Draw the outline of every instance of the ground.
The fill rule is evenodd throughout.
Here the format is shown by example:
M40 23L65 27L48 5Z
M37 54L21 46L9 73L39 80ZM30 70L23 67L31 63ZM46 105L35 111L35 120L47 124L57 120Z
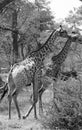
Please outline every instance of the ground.
M34 111L31 112L31 113L28 118L24 120L22 119L19 120L18 117L15 107L14 108L14 104L12 101L12 112L11 114L12 118L10 121L8 118L8 104L7 95L3 100L0 106L0 130L45 130L42 125L40 119L40 117L38 113L38 102L37 105L37 110L38 120L35 120L34 117ZM24 91L18 96L18 100L20 109L22 116L25 115L25 114L29 109L31 105L30 101L29 103L29 99L31 92L30 90L30 92L26 91ZM43 98L43 102L44 104L50 101L51 100L52 100L53 95L51 90L49 89L45 91L42 98Z

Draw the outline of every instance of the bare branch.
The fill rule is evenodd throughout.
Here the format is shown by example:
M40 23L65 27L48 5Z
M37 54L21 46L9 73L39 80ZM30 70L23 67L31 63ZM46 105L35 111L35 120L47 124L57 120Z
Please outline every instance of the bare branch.
M3 26L4 27L0 26L0 29L7 31L10 31L14 33L18 33L19 35L23 34L17 30L19 29L15 29L7 28Z

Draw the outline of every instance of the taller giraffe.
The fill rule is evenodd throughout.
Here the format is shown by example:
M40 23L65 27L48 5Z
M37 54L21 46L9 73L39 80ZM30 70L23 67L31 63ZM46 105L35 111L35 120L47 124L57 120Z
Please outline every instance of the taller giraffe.
M37 50L31 53L29 57L35 58L34 59L35 65L36 66L32 68L34 68L32 71L34 75L34 73L36 74L32 77L34 78L33 81L34 81L33 84L33 91L34 99L34 103L28 113L23 117L24 119L28 116L34 106L35 116L36 118L36 105L38 98L38 91L41 87L42 84L40 79L41 79L42 74L42 70L40 70L44 67L43 63L44 64L43 62L46 57L53 52L54 52L54 47L55 49L54 43L57 37L61 37L59 36L66 37L67 36L67 32L61 28L61 25L60 28L56 30L53 31L43 46ZM41 104L40 105L41 107Z
M19 63L14 65L10 71L9 73L8 82L8 86L9 90L8 88L9 93L8 91L9 105L9 118L11 118L11 100L13 97L14 103L15 103L18 114L19 119L21 116L20 111L18 106L17 97L18 94L20 89L23 87L23 84L27 84L28 85L32 83L33 83L33 90L34 102L28 113L28 114L25 114L27 115L23 117L25 118L27 117L33 108L34 106L34 111L35 117L36 119L36 103L38 99L38 86L40 89L41 83L40 79L42 75L41 69L43 65L43 62L47 55L52 54L50 53L54 52L54 44L53 44L55 40L58 36L62 36L65 37L67 36L67 32L63 30L61 30L61 27L60 29L52 32L52 33L44 45L39 49L30 54L30 56L28 57L23 61Z

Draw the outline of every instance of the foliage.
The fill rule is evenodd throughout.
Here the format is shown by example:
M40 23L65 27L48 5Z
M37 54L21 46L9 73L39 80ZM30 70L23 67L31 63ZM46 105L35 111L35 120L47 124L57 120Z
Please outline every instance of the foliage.
M67 82L59 81L57 82L57 86L54 82L54 90L55 96L54 94L55 99L54 97L54 101L50 106L48 103L49 107L46 115L46 119L43 122L44 125L46 129L54 130L58 129L59 130L80 130L81 127L82 129L82 101L80 97L80 90L81 92L80 88L81 84L80 84L79 80L76 80L72 78L70 78Z
M11 52L11 46L12 48L11 39L11 34L8 32L4 34L3 32L1 33L0 34L0 42L1 40L0 49L0 55L1 61L0 62L4 63L3 62L4 59L4 62L10 65L11 65L11 54L10 56ZM3 66L2 65L2 67L3 67Z
M82 22L82 6L78 7L80 8L74 8L74 10L72 11L70 11L69 15L65 20L69 25L70 23L70 29L74 31L77 31L79 34L81 30L80 27L80 26Z
M18 34L18 37L17 42L19 50L22 50L20 51L19 52L19 59L21 59L22 60L20 56L22 55L23 60L27 54L28 55L31 51L32 51L39 47L40 47L40 43L39 39L40 37L40 33L41 31L45 31L46 29L50 29L50 28L53 24L53 18L51 14L50 10L48 6L48 2L43 1L45 0L38 1L40 0L36 0L35 3L28 2L21 0L16 0L14 4L14 7L12 2L7 6L5 7L3 12L0 15L0 26L3 27L11 29L10 34L11 32L11 36L9 36L11 40L11 46L13 41L12 32L12 17L13 11L15 8L17 15L17 26L15 28ZM9 35L9 31L2 29L1 30L0 29L1 33L3 33L4 36L3 36L5 39L5 34ZM9 53L10 56L13 50L12 45L11 47L11 51L8 51ZM7 41L5 44L8 46L9 46ZM2 49L4 50L5 48L3 47ZM3 39L2 42L3 44Z

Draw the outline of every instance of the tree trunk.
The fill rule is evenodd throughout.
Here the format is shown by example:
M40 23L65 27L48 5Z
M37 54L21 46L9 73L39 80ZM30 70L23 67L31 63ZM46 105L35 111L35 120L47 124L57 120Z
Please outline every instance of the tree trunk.
M12 32L13 44L13 60L12 63L13 61L12 65L13 64L17 62L18 54L18 42L17 44L18 36L18 31L16 30L17 26L17 13L16 9L14 9L12 15L12 29L16 31L16 33L14 32Z
M21 44L21 54L23 61L24 59L24 55L23 48L23 44Z

